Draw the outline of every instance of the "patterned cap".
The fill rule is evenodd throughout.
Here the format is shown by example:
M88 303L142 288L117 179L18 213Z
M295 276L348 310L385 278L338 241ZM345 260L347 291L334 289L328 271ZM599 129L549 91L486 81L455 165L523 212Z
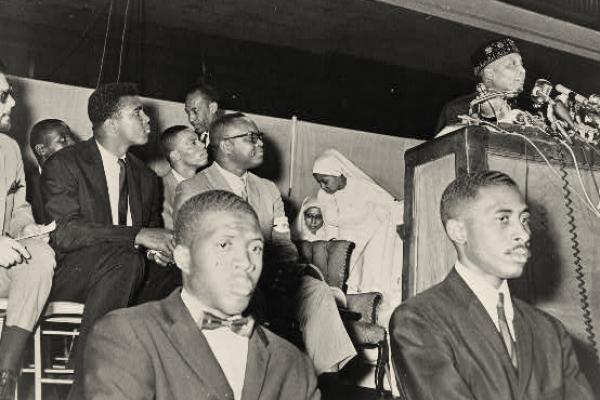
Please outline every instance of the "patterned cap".
M471 61L474 69L474 74L478 75L484 67L504 56L514 53L521 54L513 39L509 38L502 38L491 41L485 44L476 50L471 57Z

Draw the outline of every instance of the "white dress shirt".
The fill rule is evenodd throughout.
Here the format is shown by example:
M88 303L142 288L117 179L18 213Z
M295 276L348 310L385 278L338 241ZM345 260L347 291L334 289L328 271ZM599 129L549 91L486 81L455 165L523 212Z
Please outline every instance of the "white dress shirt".
M247 180L248 172L246 171L242 176L238 176L223 168L215 161L214 163L221 174L227 182L232 189L232 192L239 196L244 197L243 193L246 193L247 198Z
M185 180L186 178L180 174L173 168L171 170L176 181L179 183Z
M118 225L118 210L120 186L119 183L120 167L118 161L118 157L111 153L98 142L96 142L99 149L102 161L107 184L113 225ZM132 222L129 198L128 195L127 226L132 226ZM124 155L121 159L125 160Z
M227 327L210 330L206 329L201 331L205 337L213 354L221 367L234 395L234 400L240 400L242 396L246 369L248 350L249 338L235 333ZM211 312L210 308L204 305L183 288L181 294L181 299L195 321L199 319L204 310Z
M494 323L497 330L500 331L498 319L497 306L499 293L504 293L504 307L507 321L512 339L516 341L513 322L514 316L514 310L507 281L503 280L498 290L492 286L480 275L468 268L457 260L455 267L457 272L477 297Z

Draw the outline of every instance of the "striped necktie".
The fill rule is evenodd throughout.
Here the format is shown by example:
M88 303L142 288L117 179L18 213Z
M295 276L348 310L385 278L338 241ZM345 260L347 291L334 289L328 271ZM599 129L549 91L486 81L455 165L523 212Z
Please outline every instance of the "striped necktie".
M512 363L515 368L517 368L517 364L516 345L512 338L510 334L509 326L506 318L504 304L504 293L499 293L498 301L497 305L498 323L500 332L507 351L510 357Z

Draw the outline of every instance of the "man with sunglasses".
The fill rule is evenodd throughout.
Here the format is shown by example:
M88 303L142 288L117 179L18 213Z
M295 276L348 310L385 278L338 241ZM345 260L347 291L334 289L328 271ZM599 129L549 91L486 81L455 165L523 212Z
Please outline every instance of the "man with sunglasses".
M16 104L11 87L6 77L7 70L0 60L0 298L9 298L0 339L0 400L14 400L16 383L21 365L21 357L45 304L51 289L55 264L54 253L46 243L48 236L42 236L40 226L35 224L30 205L26 201L26 185L22 159L18 143L5 134L11 129L11 110Z
M231 113L217 119L210 127L210 148L215 161L195 176L180 183L176 190L174 210L175 217L183 202L196 195L214 189L230 191L247 200L256 212L265 241L265 265L259 286L266 295L270 314L280 318L287 316L287 310L277 310L281 303L281 296L288 297L286 302L292 305L302 332L305 348L315 367L317 373L336 372L355 356L356 352L341 320L333 294L326 283L304 274L298 263L298 251L291 239L289 226L280 192L274 183L248 171L261 165L264 157L263 136L254 122L241 113ZM285 288L277 284L278 280L284 280Z

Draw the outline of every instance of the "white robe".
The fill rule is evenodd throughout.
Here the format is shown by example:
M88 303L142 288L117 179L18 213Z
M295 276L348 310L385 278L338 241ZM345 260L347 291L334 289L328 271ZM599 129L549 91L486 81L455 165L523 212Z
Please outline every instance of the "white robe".
M379 313L381 326L386 326L395 307L401 303L402 293L403 245L396 231L397 225L403 224L403 202L395 201L391 195L371 181L347 177L346 187L331 194L319 190L318 199L321 205L328 237L352 241L356 246L352 255L348 281L348 293L382 292L384 300Z

